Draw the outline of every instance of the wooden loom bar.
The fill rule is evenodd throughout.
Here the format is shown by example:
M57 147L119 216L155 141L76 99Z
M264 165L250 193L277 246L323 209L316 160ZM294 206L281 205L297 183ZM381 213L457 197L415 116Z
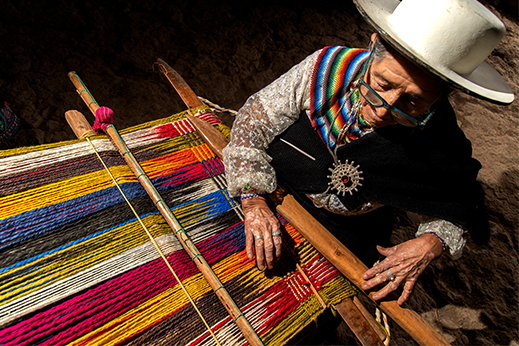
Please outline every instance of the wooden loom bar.
M368 268L361 261L295 200L293 196L287 194L280 187L269 196L276 206L276 211L286 219L293 226L326 258L361 291L365 294L399 325L420 345L450 345L447 341L413 310L401 307L396 300L385 300L377 302L372 298L375 292L365 292L361 287L365 280L361 277ZM159 67L177 91L188 107L195 107L202 104L189 86L178 73L162 60L158 59ZM215 153L222 159L222 151L228 142L224 135L208 123L191 115L188 119L192 121L195 128L200 134Z
M375 320L375 319L362 303L357 296L354 296L351 300L355 305L358 309L360 313L364 316L367 321L371 326L381 340L385 340L388 336L385 331L382 327L380 323Z
M345 322L350 328L358 339L363 345L370 345L384 346L383 339L375 332L370 324L365 322L366 318L365 317L355 304L352 299L345 299L335 306L336 310L341 316Z
M110 138L112 142L156 206L168 224L172 229L183 247L204 277L208 282L250 345L257 346L263 345L261 340L244 316L220 281L210 267L194 244L189 238L182 227L151 182L134 156L124 142L112 124L106 128L105 132ZM94 115L96 111L99 107L75 72L71 71L68 75L75 87L78 93Z

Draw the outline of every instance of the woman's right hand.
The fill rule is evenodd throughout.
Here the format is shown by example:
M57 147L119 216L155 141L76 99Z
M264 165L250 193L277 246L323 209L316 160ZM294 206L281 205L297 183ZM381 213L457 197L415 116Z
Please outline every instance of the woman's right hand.
M281 257L282 245L282 240L279 221L268 206L264 196L256 197L242 200L242 206L245 217L246 252L249 259L253 259L255 251L258 270L265 270L265 262L268 269L272 268L274 263Z

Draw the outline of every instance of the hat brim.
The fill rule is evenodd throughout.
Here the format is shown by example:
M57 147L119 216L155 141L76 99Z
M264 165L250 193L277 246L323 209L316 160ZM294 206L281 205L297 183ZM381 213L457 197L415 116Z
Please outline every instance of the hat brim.
M484 62L477 67L470 75L461 75L446 67L428 63L410 46L403 40L398 35L388 21L388 19L400 2L399 0L385 0L381 1L367 0L353 0L359 11L363 16L375 29L387 41L396 49L408 58L432 73L438 76L452 86L476 97L500 104L510 104L514 99L514 95L508 84L500 74L492 67L488 63Z

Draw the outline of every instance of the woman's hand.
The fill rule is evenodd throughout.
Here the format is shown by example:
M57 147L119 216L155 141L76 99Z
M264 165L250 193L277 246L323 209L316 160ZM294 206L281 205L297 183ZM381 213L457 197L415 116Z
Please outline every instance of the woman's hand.
M268 206L264 196L256 197L242 200L242 207L244 212L245 218L246 252L249 259L253 258L255 249L257 265L260 270L264 270L266 264L268 269L272 268L275 261L279 260L281 256L282 246L282 240L279 221Z
M398 300L398 304L402 305L409 297L419 276L433 259L441 255L443 248L441 241L434 234L426 233L421 236L389 248L377 247L379 253L386 257L385 259L374 266L363 274L363 280L370 280L362 283L362 290L369 290L387 282L386 285L373 295L373 300L379 300L385 297L391 292L395 291L402 283L404 284L403 291ZM392 274L393 280L390 279Z

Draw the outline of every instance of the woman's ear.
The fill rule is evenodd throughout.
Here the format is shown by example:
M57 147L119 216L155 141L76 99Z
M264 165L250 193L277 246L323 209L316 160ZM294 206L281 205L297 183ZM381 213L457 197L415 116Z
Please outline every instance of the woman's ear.
M379 33L372 33L371 38L371 43L374 44L375 44L378 34Z
M377 35L377 33L373 33L371 36L369 46L369 50L372 50L376 41L378 33Z

